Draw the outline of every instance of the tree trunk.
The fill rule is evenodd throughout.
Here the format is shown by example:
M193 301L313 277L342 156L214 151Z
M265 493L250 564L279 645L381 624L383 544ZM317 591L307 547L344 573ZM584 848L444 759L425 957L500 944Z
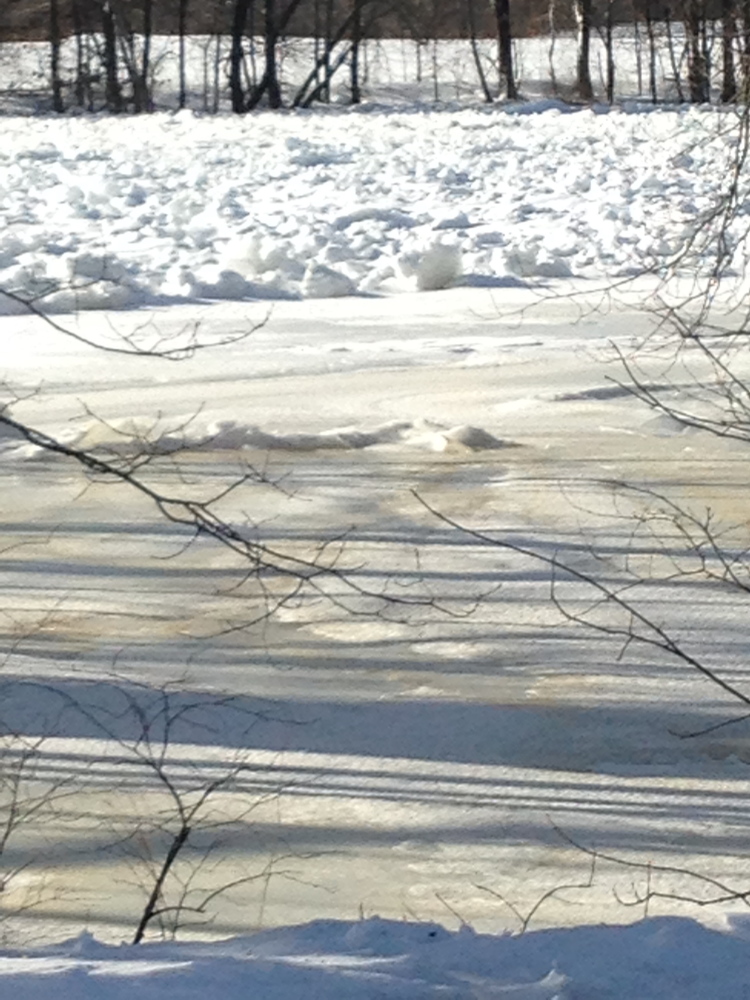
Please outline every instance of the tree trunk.
M220 102L220 74L222 63L222 35L218 32L215 37L215 47L213 65L213 76L212 99L211 109L214 114L218 113Z
M136 58L135 45L133 52L133 68L134 108L135 112L153 111L153 102L149 83L150 63L153 17L153 0L144 0L143 11L143 39L140 66L135 66Z
M279 35L277 12L277 0L265 0L265 41L264 52L265 66L264 73L265 89L268 95L268 103L270 108L277 109L281 107L282 103L281 91L278 77L277 46Z
M584 101L592 101L594 96L590 70L590 45L592 18L592 0L573 0L573 9L577 27L578 40L577 49L577 89L579 97Z
M476 19L475 0L466 0L466 6L467 24L472 54L483 95L486 103L492 103L493 99L482 62L478 44Z
M280 108L282 103L276 60L276 47L294 13L300 5L301 0L289 0L280 17L277 16L276 0L266 0L265 68L262 77L246 101L244 110L251 110L259 104L264 94L268 93L270 108ZM269 21L269 12L271 16Z
M556 0L548 0L547 16L549 35L548 59L552 92L556 96L559 92L557 81L554 60L557 34L556 15Z
M51 85L54 111L60 113L64 111L64 103L62 93L62 83L60 75L60 49L61 43L58 0L50 0L49 13Z
M657 104L658 100L656 68L657 64L657 52L654 21L649 0L647 0L645 11L646 30L648 42L648 58L649 80L649 87L652 103Z
M637 93L640 97L643 93L643 77L642 54L642 42L639 18L636 16L633 21L634 41L634 48L636 63Z
M248 13L252 0L236 0L233 12L231 41L229 82L232 111L237 114L245 111L245 95L242 83L242 67L244 59L243 42Z
M512 34L510 12L510 0L494 0L494 9L497 28L498 48L498 62L500 85L505 91L506 98L510 100L518 99L518 92L515 83L513 61Z
M105 89L105 99L107 110L116 113L122 112L122 94L119 79L119 68L117 52L117 31L113 12L110 3L106 0L102 8L102 29L104 41L104 63L106 84Z
M178 15L178 31L179 85L178 106L181 110L186 107L187 100L186 79L186 40L188 8L189 0L179 0Z
M361 103L362 98L360 80L360 49L362 41L363 28L362 21L362 0L354 0L354 7L352 29L352 40L350 58L350 100L352 105Z
M326 0L325 9L325 25L323 80L323 86L320 92L321 99L326 103L330 103L331 95L330 87L331 73L331 58L334 45L333 39L334 29L334 21L333 0Z
M299 103L295 101L295 107L310 108L314 102L323 98L326 86L326 81L324 77L317 85L314 90L308 93L304 100ZM344 63L350 54L350 47L341 51L338 55L336 59L331 62L328 71L331 78L337 71ZM312 76L307 79L311 80Z
M737 81L736 77L734 48L737 37L737 25L735 0L722 0L722 78L721 101L725 103L733 103L737 98Z
M615 85L615 65L613 45L613 0L608 0L607 4L604 29L604 34L606 61L606 97L607 103L611 105L614 103Z
M672 23L670 6L668 4L665 11L665 28L667 39L669 58L676 90L678 102L683 103L685 99L682 84L679 62L675 49L674 35L672 29Z
M319 84L318 68L321 64L321 58L323 41L321 24L322 24L320 4L322 0L314 0L313 13L313 57L316 70L315 87Z
M325 96L330 86L330 79L346 57L352 55L353 39L351 46L332 63L331 58L331 52L346 36L351 29L352 40L355 34L354 23L357 11L353 7L349 14L339 25L335 33L331 38L326 40L326 44L320 53L313 67L297 91L293 99L293 107L308 107L318 99L325 100Z
M74 0L72 7L73 28L75 36L76 48L76 63L75 84L74 88L76 105L81 108L94 109L91 94L91 70L89 52L89 35L84 30L80 0Z
M256 46L256 4L251 0L248 17L246 31L246 36L248 40L248 59L243 62L244 71L247 77L248 90L257 86L258 82L258 68Z
M742 32L740 38L740 76L741 98L743 101L747 101L748 93L750 93L750 0L740 0L740 13L742 24Z
M685 30L688 52L688 80L690 99L692 103L707 103L709 99L709 91L708 70L705 52L703 28L704 20L700 0L687 0L685 7Z
M142 940L149 923L153 917L158 905L166 879L173 864L190 836L191 830L188 825L183 825L173 839L150 894L134 935L133 944L139 944Z

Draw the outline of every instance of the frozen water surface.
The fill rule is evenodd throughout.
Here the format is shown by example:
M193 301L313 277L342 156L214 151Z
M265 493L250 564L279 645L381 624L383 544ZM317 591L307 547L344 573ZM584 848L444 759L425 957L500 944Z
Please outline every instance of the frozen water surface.
M746 752L737 730L689 742L679 737L729 710L717 690L678 664L634 650L618 663L619 645L562 626L550 602L548 571L516 554L479 545L426 512L412 491L452 519L523 544L561 548L577 568L597 572L626 548L633 523L617 517L603 479L627 479L706 497L732 511L742 488L742 454L699 435L669 432L615 384L610 340L628 344L648 320L626 310L580 316L576 302L539 305L528 291L456 290L395 298L277 304L262 327L245 340L178 362L92 352L25 317L5 320L17 349L10 357L13 383L29 386L44 357L43 388L13 411L62 438L127 456L135 434L154 441L153 482L188 495L219 490L250 464L274 485L249 483L222 506L227 517L250 520L258 539L309 558L326 543L365 589L408 597L415 605L388 607L350 593L339 580L321 583L335 603L311 597L284 604L260 627L240 628L263 613L268 594L242 580L243 564L206 540L184 550L185 532L160 520L152 506L112 483L83 483L71 464L8 441L4 455L4 612L9 636L16 636L5 672L48 677L82 699L106 697L116 678L235 693L268 718L217 741L193 735L213 760L247 748L253 788L282 790L255 811L248 843L234 843L237 864L292 850L303 884L273 879L263 900L262 920L277 923L324 913L451 918L442 897L466 920L491 929L509 925L502 904L475 885L501 886L529 905L571 869L584 882L588 859L560 840L553 823L589 844L638 857L692 857L696 867L714 870L742 837L745 767L722 759ZM695 584L689 622L684 615L685 588L651 595L653 614L672 622L700 648L743 670L742 608ZM258 307L252 303L203 306L148 314L163 334L195 320L208 335L258 321ZM542 912L542 922L570 922L611 910L611 877L572 904L554 898ZM61 890L70 879L90 878L88 855L73 858L62 851L56 914L77 910ZM60 752L92 758L86 739L102 735L84 725L80 733L55 734ZM89 777L103 793L119 751L98 747ZM135 903L125 889L98 904L117 925ZM72 321L81 332L98 330L104 318L88 315ZM229 902L222 911L229 927L244 921ZM286 585L271 582L271 600L284 595ZM110 316L118 329L134 317Z

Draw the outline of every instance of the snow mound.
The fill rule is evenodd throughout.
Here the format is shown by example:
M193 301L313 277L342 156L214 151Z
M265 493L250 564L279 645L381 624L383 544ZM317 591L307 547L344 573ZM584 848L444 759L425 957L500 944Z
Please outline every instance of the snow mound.
M717 932L686 918L650 918L628 926L584 926L528 932L520 936L479 935L467 927L452 933L435 924L373 919L356 922L321 920L297 927L287 927L213 943L163 943L111 946L102 944L87 934L51 947L0 952L0 980L16 1000L40 1000L56 994L68 1000L130 1000L135 993L143 1000L220 996L225 1000L240 1000L253 995L268 1000L352 1000L437 1000L442 997L469 1000L504 997L520 1000L571 1000L579 998L690 1000L738 1000L750 979L750 956L741 928Z
M658 437L671 437L683 435L695 434L697 429L666 413L660 414L643 422L642 429L648 433Z
M436 433L433 444L434 450L467 450L471 451L496 450L510 446L508 442L497 438L484 429L466 425L461 425Z
M132 455L137 453L167 455L182 451L226 451L249 450L298 452L359 450L379 446L404 446L421 450L444 451L448 450L469 451L493 450L513 446L481 428L465 425L443 428L433 422L417 421L392 421L367 429L344 427L321 431L274 432L235 420L222 420L201 424L191 418L179 419L166 426L145 417L133 417L109 422L91 420L74 432L64 428L57 437L82 450L91 450L102 455ZM39 457L43 449L17 442L19 437L10 430L6 435L0 426L0 446L8 457Z

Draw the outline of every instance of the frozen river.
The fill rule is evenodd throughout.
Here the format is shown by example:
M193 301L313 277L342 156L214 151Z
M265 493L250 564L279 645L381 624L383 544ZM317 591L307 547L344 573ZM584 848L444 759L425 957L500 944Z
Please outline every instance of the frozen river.
M274 574L248 574L248 563L212 540L194 541L130 488L84 477L73 462L9 443L2 460L2 560L4 668L12 730L46 738L30 778L57 788L52 804L13 832L7 864L26 866L3 899L9 910L33 897L33 925L57 932L85 924L116 935L133 926L152 867L175 827L155 760L188 797L219 775L232 775L195 821L195 851L182 856L170 893L240 880L216 905L215 931L364 914L470 923L490 931L518 924L496 892L525 912L550 888L576 884L544 903L536 922L557 924L640 915L613 904L613 885L626 898L646 877L601 862L590 888L590 859L557 832L604 853L736 877L747 817L746 742L742 725L689 741L680 737L736 711L722 692L675 660L576 629L553 607L547 566L465 534L435 517L418 499L457 523L559 558L599 579L616 580L624 556L644 558L631 507L603 481L634 481L734 516L745 491L742 450L675 428L617 387L612 343L627 351L649 320L624 306L601 314L567 298L541 303L525 289L462 289L377 299L279 302L251 337L180 362L97 353L27 317L7 318L6 379L19 391L38 389L12 413L78 447L97 446L115 462L132 461L134 437L156 452L137 474L167 495L206 500L250 469L250 480L217 505L222 516L271 550L320 564L315 590ZM736 598L708 584L687 580L674 587L651 586L642 606L741 685L744 673L744 613ZM206 337L238 332L267 316L256 304L223 303L148 314L162 336L197 321ZM592 594L562 581L565 606L578 611ZM80 314L75 330L101 330L97 314ZM120 332L139 315L119 313L110 320ZM170 746L159 743L168 716Z

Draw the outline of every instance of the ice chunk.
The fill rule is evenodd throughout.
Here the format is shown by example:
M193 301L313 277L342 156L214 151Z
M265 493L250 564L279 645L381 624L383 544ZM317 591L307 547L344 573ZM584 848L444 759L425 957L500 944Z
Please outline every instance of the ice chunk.
M459 212L457 215L443 219L436 224L434 228L437 230L463 229L471 225L468 217L465 212Z
M345 274L319 263L311 263L306 269L302 283L302 295L307 298L331 298L351 295L356 292L356 287L353 281Z
M496 437L484 429L469 425L458 425L442 432L439 436L445 440L445 446L441 450L458 446L474 451L485 450L494 450L509 446L506 442Z
M460 275L462 271L461 253L458 246L440 243L436 243L423 254L416 265L415 274L417 286L420 291L427 291L443 289L451 285Z
M203 270L197 274L194 286L195 291L201 298L229 300L239 300L253 295L253 287L242 275L232 270L211 267Z

